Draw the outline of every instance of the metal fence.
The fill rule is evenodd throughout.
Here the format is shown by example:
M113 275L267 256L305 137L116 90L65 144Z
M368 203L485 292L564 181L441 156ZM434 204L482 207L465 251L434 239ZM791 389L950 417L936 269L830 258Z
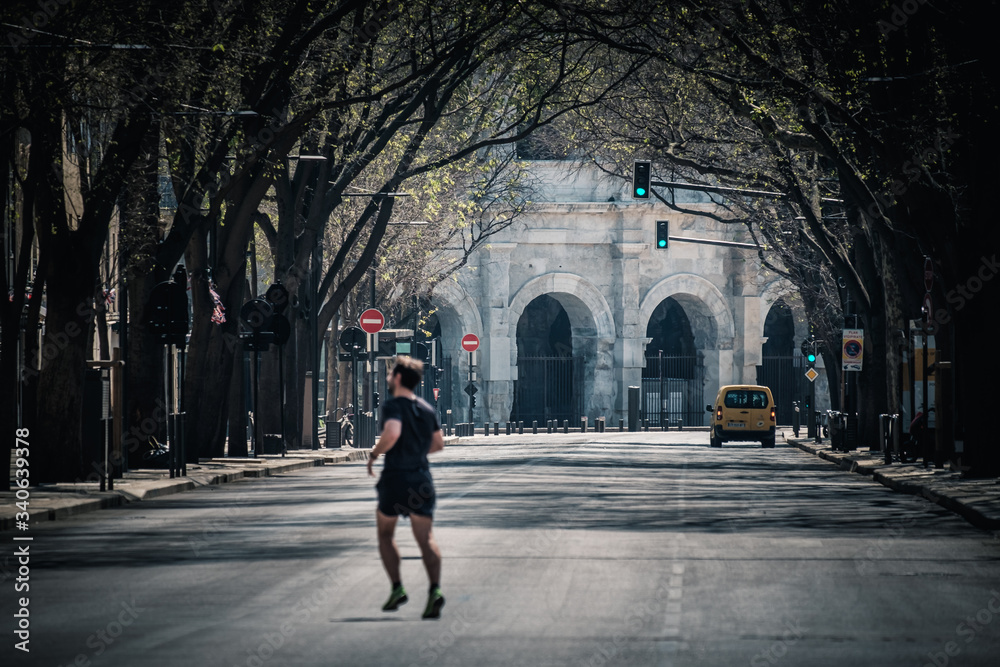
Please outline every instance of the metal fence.
M766 356L762 358L762 364L757 367L757 384L769 387L775 400L777 422L784 425L792 423L793 401L802 399L808 391L808 380L805 376L805 367L804 358L800 355L789 355L787 356Z
M530 424L534 419L543 424L550 420L568 420L575 425L583 415L583 357L518 357L518 378L515 382L512 419Z
M704 366L696 355L686 356L657 355L647 357L642 379L642 389L640 419L649 420L650 427L675 426L681 420L684 426L703 426L706 414L703 394L704 380Z

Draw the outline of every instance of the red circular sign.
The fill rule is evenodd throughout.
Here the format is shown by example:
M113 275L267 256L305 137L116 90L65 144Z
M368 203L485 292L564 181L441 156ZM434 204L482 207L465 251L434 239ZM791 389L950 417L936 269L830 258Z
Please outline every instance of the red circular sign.
M360 328L367 333L372 334L378 333L383 329L385 321L383 315L379 310L372 308L364 311L361 315L359 321Z
M468 334L463 337L461 344L464 350L470 352L474 351L478 349L480 343L480 339L476 335L472 334Z

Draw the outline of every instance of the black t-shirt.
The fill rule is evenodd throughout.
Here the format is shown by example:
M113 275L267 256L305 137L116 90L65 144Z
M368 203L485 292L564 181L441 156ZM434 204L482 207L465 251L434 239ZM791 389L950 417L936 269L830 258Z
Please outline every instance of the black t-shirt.
M420 397L414 400L398 397L385 402L382 407L382 428L389 419L397 419L401 421L402 427L400 435L394 446L386 453L384 470L420 470L429 468L427 456L431 444L432 434L440 428L436 414L432 406Z

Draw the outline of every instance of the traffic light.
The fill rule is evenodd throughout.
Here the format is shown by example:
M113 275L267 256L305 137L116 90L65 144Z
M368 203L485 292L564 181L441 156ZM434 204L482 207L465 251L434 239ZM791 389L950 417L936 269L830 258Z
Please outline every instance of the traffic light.
M373 409L377 409L379 406L380 397L378 392L373 392Z
M636 160L634 163L632 197L638 199L650 199L651 162L647 160Z
M668 246L669 223L665 220L658 220L656 223L656 249L666 250Z
M815 336L811 335L808 339L803 340L800 349L808 364L814 364L816 361L816 343Z
M470 407L475 409L476 405L476 396L471 394L470 399Z

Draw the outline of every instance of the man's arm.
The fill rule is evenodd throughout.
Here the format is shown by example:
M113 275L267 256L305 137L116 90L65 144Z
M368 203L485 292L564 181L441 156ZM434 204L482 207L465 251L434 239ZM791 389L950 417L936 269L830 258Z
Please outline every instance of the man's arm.
M445 445L443 437L443 433L440 428L433 433L430 447L427 453L434 453L443 450Z
M382 432L378 441L371 451L367 465L369 476L374 476L373 467L373 463L378 456L391 450L398 440L401 433L402 423L399 419L392 418L385 421Z

